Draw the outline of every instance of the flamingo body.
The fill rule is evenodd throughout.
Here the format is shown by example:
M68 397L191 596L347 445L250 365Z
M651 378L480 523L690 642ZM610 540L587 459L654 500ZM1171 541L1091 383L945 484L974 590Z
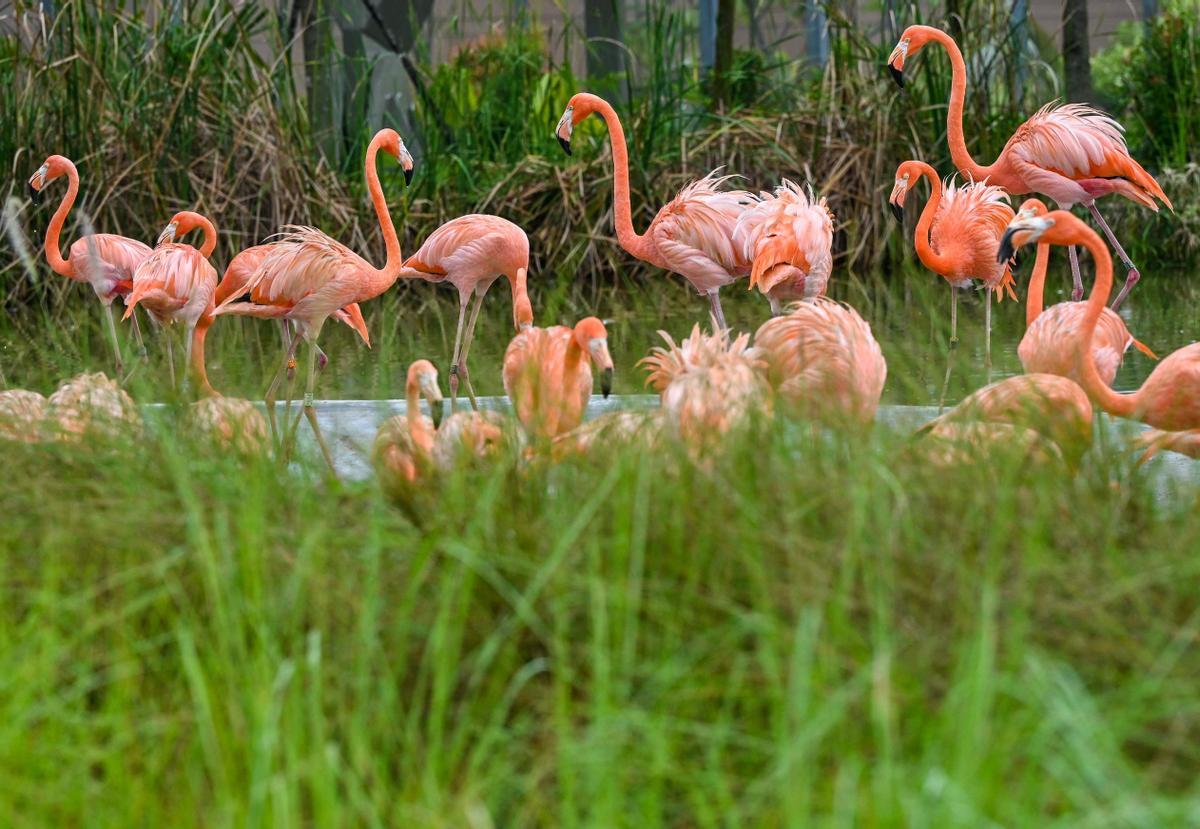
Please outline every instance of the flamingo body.
M887 376L886 362L868 324L853 308L825 298L793 304L788 314L770 319L759 328L755 336L755 344L765 358L768 380L780 402L789 409L833 426L852 425L866 427L873 424Z
M115 298L126 296L132 289L133 276L138 267L151 255L151 248L140 241L113 234L92 234L76 240L70 247L67 260L70 266L70 278L90 285L101 302L108 306Z
M140 433L142 422L136 405L130 396L115 382L101 372L81 374L62 384L48 399L47 412L47 423L56 429L60 438L66 440L76 440L90 434L101 434L112 436L122 433Z
M1018 355L1025 372L1055 374L1081 382L1075 352L1075 344L1079 337L1086 312L1086 302L1062 302L1044 310L1028 328L1018 347ZM1129 347L1135 345L1148 352L1145 346L1135 340L1120 316L1106 307L1097 323L1092 346L1092 357L1100 377L1106 385L1111 386Z
M254 404L247 400L227 397L209 397L194 403L190 411L189 423L193 430L221 451L233 451L248 456L261 454L268 448L270 441L267 420Z
M125 317L130 316L139 303L161 323L181 322L190 327L195 325L203 314L213 309L217 278L216 270L195 247L180 243L167 243L157 247L134 273L133 288L127 299Z
M44 396L36 392L19 389L0 391L0 440L35 443L41 439L42 424L46 414L48 403Z
M657 347L640 363L648 369L647 384L660 394L663 421L693 450L713 449L723 436L755 414L768 415L772 409L771 390L764 377L765 365L759 349L750 346L747 333L731 339L727 330L705 335L696 324L689 336L677 345L667 332L659 331L667 347Z
M494 215L472 214L456 218L438 227L404 263L403 277L423 279L434 282L448 282L456 288L464 302L473 294L482 295L503 274L515 288L518 270L529 266L529 244L527 234L512 222Z

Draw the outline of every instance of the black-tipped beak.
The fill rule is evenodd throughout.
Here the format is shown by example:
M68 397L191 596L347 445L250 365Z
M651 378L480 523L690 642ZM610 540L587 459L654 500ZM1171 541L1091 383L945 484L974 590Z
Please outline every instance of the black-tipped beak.
M607 367L603 369L601 379L601 389L603 398L607 399L611 393L612 387L613 371L613 367Z
M1010 228L1005 231L1000 243L997 254L997 261L1000 263L1006 263L1013 258L1015 251L1013 244L1013 237L1016 231Z
M899 223L903 224L904 220L904 208L899 204L892 202L890 205L891 212L894 217Z
M444 404L444 400L439 400L435 402L433 400L429 403L431 419L432 419L435 429L439 427L443 418Z
M572 156L571 144L569 139L564 138L560 135L556 135L561 147L568 156Z
M897 69L894 65L889 63L888 65L888 69L893 79L901 89L905 88L904 74L902 69Z
M40 205L42 201L42 193L40 189L36 189L31 181L28 185L29 193L29 197L32 204L36 206Z
M406 185L407 186L411 185L411 183L414 173L414 168L403 168L403 173Z

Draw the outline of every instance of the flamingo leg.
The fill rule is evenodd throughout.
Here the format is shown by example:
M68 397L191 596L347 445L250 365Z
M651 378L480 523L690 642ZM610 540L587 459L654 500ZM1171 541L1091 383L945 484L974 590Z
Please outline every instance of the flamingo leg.
M471 384L467 362L476 324L482 305L484 294L479 292L475 298L475 303L471 310L467 324L459 366L459 373L464 384L473 410L479 411L477 399Z
M287 349L291 338L291 325L289 320L281 317L280 321L282 346ZM295 378L296 363L294 358L288 362L286 380L290 383ZM290 401L291 397L290 392L286 397Z
M185 358L182 370L182 393L186 396L190 389L190 371L192 363L193 337L196 324L192 323L185 328Z
M448 382L451 400L451 414L456 410L456 400L459 381L458 371L467 307L470 298L469 294L464 297L460 295L460 307L454 347Z
M1078 257L1077 246L1071 245L1068 249L1070 262L1072 271L1073 282L1072 301L1077 302L1082 300L1083 294L1083 285Z
M280 436L276 416L276 399L275 395L279 384L286 373L288 365L292 360L299 341L300 333L296 332L292 336L290 341L283 350L283 360L279 368L273 377L264 397L265 405L273 440L278 440Z
M956 349L959 341L957 335L957 292L954 286L950 286L952 300L951 307L951 334L949 344L951 350Z
M138 315L136 309L134 313L131 317L131 325L138 348L139 357L145 363L148 359L148 354L140 328L138 321Z
M992 296L993 292L991 288L985 288L986 295L985 312L985 360L986 382L991 383L991 371L992 367L990 346L991 336Z
M309 345L316 350L317 360L316 372L318 376L323 372L329 361L327 354L320 348L319 344L314 341ZM292 393L293 385L290 377L286 387L286 398L285 405L286 411L290 414L293 397ZM289 434L294 436L299 426L300 420L303 414L303 409L299 412L297 412L289 428ZM296 361L293 359L290 363L293 367Z
M115 313L111 305L102 305L102 313L105 319L106 325L110 338L114 353L116 378L123 382L124 374L124 367L113 314Z
M1122 289L1110 307L1114 310L1118 309L1134 286L1140 279L1140 273L1117 239L1115 235L1096 207L1093 201L1087 205L1092 215L1100 225L1110 244L1116 251L1127 269L1126 281Z
M710 303L710 314L714 328L714 332L719 332L726 329L726 323L719 297L719 289L714 289L708 292L708 296Z
M168 365L171 388L173 392L176 391L176 379L174 365L174 359L173 332L169 326L164 325L162 331L162 335L166 342L167 359Z
M320 429L313 404L313 394L316 376L318 372L319 355L323 355L314 338L310 343L310 357L308 367L308 378L304 397L303 412L308 421L326 462L336 477L336 472L331 451Z

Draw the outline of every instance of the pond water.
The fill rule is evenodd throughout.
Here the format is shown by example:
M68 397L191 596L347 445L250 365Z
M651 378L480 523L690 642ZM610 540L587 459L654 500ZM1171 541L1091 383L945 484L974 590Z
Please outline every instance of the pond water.
M405 285L364 306L373 346L369 351L345 326L330 322L321 338L331 361L317 389L321 398L370 399L402 397L406 365L423 356L441 368L444 387L457 317L456 295L449 286ZM937 405L947 369L950 295L944 282L923 270L907 269L879 280L835 274L831 295L854 305L870 322L889 364L885 404ZM642 393L645 374L636 364L660 339L656 332L663 329L679 340L698 322L707 327L707 303L689 290L681 278L666 274L628 289L594 285L546 287L534 274L529 281L537 322L544 325L571 321L592 313L607 320L616 368L614 391L619 394ZM50 391L59 380L81 370L109 370L108 350L94 299L81 287L66 292L63 310L10 317L0 323L0 368L8 385ZM946 396L949 404L987 383L1022 371L1015 351L1025 328L1023 305L1006 301L993 307L992 369L985 368L982 294L964 291L959 296L959 343ZM1120 312L1134 335L1162 356L1193 341L1200 333L1200 287L1190 273L1147 271ZM280 356L276 326L262 321L225 318L212 328L208 348L209 373L214 385L225 394L259 399ZM470 360L475 388L480 395L502 395L499 365L512 332L511 307L506 284L501 279L487 297ZM721 292L728 321L735 330L752 332L768 317L767 303L740 284ZM161 343L150 337L150 363L138 369L130 388L140 400L162 399L166 377ZM1118 390L1136 388L1155 363L1131 349L1117 379ZM1069 298L1070 280L1064 258L1047 280L1047 305ZM1018 276L1018 292L1023 300L1029 262Z

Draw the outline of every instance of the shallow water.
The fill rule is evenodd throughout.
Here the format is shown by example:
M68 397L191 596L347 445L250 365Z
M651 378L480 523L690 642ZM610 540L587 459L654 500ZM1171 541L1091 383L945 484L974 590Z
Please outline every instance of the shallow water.
M373 343L369 350L343 324L328 323L320 340L331 361L318 385L316 397L352 399L402 398L405 372L410 361L425 356L441 369L444 389L457 316L456 295L447 286L405 285L363 306ZM885 404L937 405L949 360L949 288L926 271L913 269L881 279L862 280L835 274L831 295L855 306L870 322L889 364ZM680 278L667 274L628 290L590 285L571 293L589 296L587 301L563 299L568 289L531 279L530 288L539 325L559 324L592 314L606 319L616 370L614 391L619 394L642 393L645 374L636 364L654 346L663 343L656 331L666 330L678 341L698 322L707 327L707 303L688 289ZM95 300L81 287L65 294L65 311L57 315L27 314L0 321L0 370L6 385L49 392L63 379L82 370L112 370ZM1015 350L1024 331L1024 305L1008 301L993 307L992 366L985 367L982 293L962 291L959 300L959 339L945 401L949 405L991 380L1022 372ZM1199 332L1200 288L1188 273L1146 274L1121 311L1132 333L1162 356L1193 341ZM280 356L278 328L264 321L225 318L213 327L208 346L209 375L215 387L229 395L260 399ZM470 357L471 377L479 395L502 395L499 366L512 331L510 299L502 279L487 297ZM162 338L149 336L150 361L138 367L129 387L139 401L163 399L169 392ZM722 291L727 318L734 330L751 332L767 318L767 304L740 284ZM1115 383L1121 391L1137 387L1153 367L1152 361L1131 349ZM1071 279L1065 267L1058 267L1048 279L1047 305L1068 299ZM1029 263L1018 276L1018 292L1023 298ZM301 355L300 385L307 355Z

